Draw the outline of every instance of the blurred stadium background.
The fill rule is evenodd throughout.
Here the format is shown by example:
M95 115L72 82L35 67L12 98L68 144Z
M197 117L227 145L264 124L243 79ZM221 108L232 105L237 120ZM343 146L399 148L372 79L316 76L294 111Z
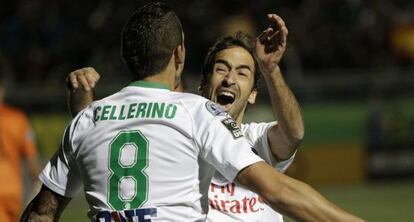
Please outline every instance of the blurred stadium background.
M414 33L414 0L336 0L295 0L291 1L249 0L244 1L220 0L176 1L167 1L173 6L182 20L186 35L187 60L184 78L188 91L196 92L204 56L216 37L239 30L255 35L266 26L265 13L276 12L284 18L289 29L288 49L281 64L285 77L302 106L306 128L305 139L289 172L291 176L309 183L337 204L371 221L414 221ZM121 1L97 0L82 1L22 0L2 0L0 8L0 61L4 72L9 73L7 102L24 110L29 116L36 134L42 161L49 159L58 146L63 129L70 119L65 100L66 92L64 79L69 72L84 66L93 66L103 75L96 93L99 98L114 92L128 82L128 73L122 62L119 51L120 30L127 15L142 2L129 0ZM247 121L266 121L272 118L265 88L262 83L259 102L248 110ZM82 196L70 204L61 221L86 221L86 205Z

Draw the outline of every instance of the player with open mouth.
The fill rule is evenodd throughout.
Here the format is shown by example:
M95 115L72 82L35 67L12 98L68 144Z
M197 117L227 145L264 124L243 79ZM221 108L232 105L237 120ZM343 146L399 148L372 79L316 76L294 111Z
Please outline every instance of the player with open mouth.
M252 150L268 163L281 172L285 171L293 160L295 151L302 139L304 131L303 122L299 107L291 91L284 81L278 65L286 47L287 30L282 19L274 14L268 15L271 24L262 37L256 40L256 45L247 35L240 33L220 39L211 47L204 64L201 83L199 88L201 95L213 101L205 103L207 110L213 115L227 115L223 111L232 116L221 121L231 132L235 140L245 135ZM221 221L283 221L282 215L270 208L261 196L251 191L239 181L229 181L217 171L210 185L208 197L209 210L206 221L210 222ZM243 119L247 104L254 104L257 94L257 81L261 74L267 86L274 112L278 117L278 122L242 124ZM321 210L318 219L307 219L303 221L359 221L359 219L337 208L334 211L326 201L313 204L297 196L293 197L296 193L285 190L278 195L286 195L295 200L296 204L302 203L311 208L321 207L328 210ZM94 84L100 76L95 71L87 68L73 72L68 76L73 85L78 81L87 86L90 78ZM86 103L73 104L81 108L93 101L93 93L87 93L91 97L81 100ZM71 107L73 113L79 112L77 107ZM303 191L305 187L296 187L296 189ZM310 191L305 196L316 194ZM295 208L300 212L305 212L300 208ZM274 38L280 32L280 37ZM254 58L256 52L258 59ZM276 26L278 30L274 30Z

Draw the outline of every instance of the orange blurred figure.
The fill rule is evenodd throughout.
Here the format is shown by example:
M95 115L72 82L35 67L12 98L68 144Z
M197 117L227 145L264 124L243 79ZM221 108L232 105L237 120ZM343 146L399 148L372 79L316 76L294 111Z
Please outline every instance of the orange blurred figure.
M23 157L26 161L32 181L32 188L35 188L38 180L39 166L37 156L37 150L34 142L33 135L29 122L25 114L21 111L4 104L5 91L5 68L0 64L0 222L14 222L18 221L22 206L23 196L23 187L21 171L22 161Z

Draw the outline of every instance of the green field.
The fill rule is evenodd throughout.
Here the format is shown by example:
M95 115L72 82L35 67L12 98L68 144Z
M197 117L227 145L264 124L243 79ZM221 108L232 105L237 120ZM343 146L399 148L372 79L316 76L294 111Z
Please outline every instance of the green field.
M380 222L409 222L414 221L414 181L407 181L403 182L387 182L362 185L350 185L320 186L316 187L317 190L323 194L330 200L345 209L362 217L367 221ZM87 222L88 220L86 215L87 207L82 198L78 198L71 202L70 204L63 214L61 220L63 222ZM287 222L292 220L286 219Z
M414 221L414 181L408 182L391 182L366 185L352 186L333 186L317 187L317 190L324 194L327 198L341 207L353 213L362 217L367 221L380 222L405 222Z

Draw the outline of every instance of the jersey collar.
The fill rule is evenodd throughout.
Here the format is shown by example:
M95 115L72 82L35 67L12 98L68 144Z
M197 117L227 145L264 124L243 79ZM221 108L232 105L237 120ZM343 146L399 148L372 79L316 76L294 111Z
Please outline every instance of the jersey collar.
M170 90L168 86L164 84L155 82L149 82L140 80L138 81L134 81L128 84L128 86L142 87L149 88L154 88Z

